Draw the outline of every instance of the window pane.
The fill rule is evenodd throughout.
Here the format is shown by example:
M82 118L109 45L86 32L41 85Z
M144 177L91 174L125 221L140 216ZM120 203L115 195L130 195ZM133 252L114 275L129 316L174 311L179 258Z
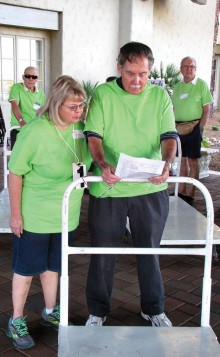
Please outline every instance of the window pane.
M42 79L42 75L43 71L42 73L43 68L42 63L41 61L33 61L32 59L31 64L31 66L36 67L38 71L39 77L41 79Z
M3 59L2 62L2 79L5 80L11 80L9 79L13 80L14 78L14 64L13 60L9 60Z
M2 81L3 87L3 93L4 97L8 97L5 99L8 99L9 93L11 88L14 83L14 81L12 80L8 81Z
M42 89L43 89L43 86L42 81L38 81L37 84L38 87Z
M26 60L28 61L23 60L19 60L17 66L18 66L17 69L17 79L18 81L22 80L22 75L24 74L24 70L31 65L30 62L31 61Z
M43 39L39 39L20 37L15 35L13 36L8 35L4 36L0 36L0 100L8 100L10 89L13 83L20 82L22 81L22 76L26 67L33 66L38 69L39 77L38 86L42 88L44 87L44 53L43 55L44 47L44 43Z
M42 41L38 40L31 40L31 59L34 60L41 60L42 58Z
M3 101L7 101L9 96L9 94L3 93L2 98Z
M2 58L4 58L13 59L14 53L14 46L13 48L14 39L12 38L6 37L2 37Z
M18 54L18 59L30 60L28 59L30 59L30 40L28 39L18 39L18 44L17 48Z

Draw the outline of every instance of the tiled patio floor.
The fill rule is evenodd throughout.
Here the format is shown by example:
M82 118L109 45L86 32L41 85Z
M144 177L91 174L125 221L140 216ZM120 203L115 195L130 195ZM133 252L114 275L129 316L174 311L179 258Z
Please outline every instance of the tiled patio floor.
M8 320L12 312L11 291L11 255L11 234L0 234L0 356L13 356L52 357L57 356L57 333L40 325L40 312L44 305L42 292L39 279L35 278L32 284L25 311L30 332L36 342L36 347L26 351L20 351L14 348L5 333L7 326ZM203 269L203 257L161 256L161 267L165 289L165 311L175 326L198 326L200 322L201 288ZM136 272L135 258L131 256L120 256L117 261L112 302L112 309L106 324L111 325L145 325L145 321L140 317L139 290ZM87 317L87 312L85 296L85 287L89 257L83 256L70 256L70 291L69 318L70 322L76 325L83 325ZM220 265L212 265L212 282L211 325L220 342ZM215 223L220 226L220 176L211 176L201 180L210 191L213 199L215 210ZM86 246L89 242L87 222L87 212L88 196L84 196L80 226L78 231L77 244ZM202 197L197 192L197 202L195 206L203 214L205 209ZM3 185L1 165L0 180L0 189ZM0 157L1 164L2 166L2 157Z

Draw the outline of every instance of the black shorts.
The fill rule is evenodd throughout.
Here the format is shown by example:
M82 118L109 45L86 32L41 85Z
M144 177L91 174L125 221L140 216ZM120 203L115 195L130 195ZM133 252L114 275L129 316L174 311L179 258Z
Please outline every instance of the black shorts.
M182 157L185 157L193 159L200 158L201 156L201 147L202 137L200 129L200 123L198 123L194 128L192 132L192 133L185 135L179 135L180 141L181 141L182 153Z
M23 276L31 276L38 275L48 270L55 272L61 272L61 240L62 238L61 233L45 233L47 234L39 233L35 233L29 232L24 230L20 238L14 235L13 236L13 255L12 268L13 272ZM69 245L71 245L71 240L74 234L74 230L69 233Z

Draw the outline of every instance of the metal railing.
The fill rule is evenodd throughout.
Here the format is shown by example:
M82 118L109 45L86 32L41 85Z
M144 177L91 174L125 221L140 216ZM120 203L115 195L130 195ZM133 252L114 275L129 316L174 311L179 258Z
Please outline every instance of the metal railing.
M68 264L68 256L71 254L133 254L131 255L142 254L191 255L199 255L205 257L204 272L202 294L201 323L203 327L209 326L210 312L211 288L211 269L212 253L214 214L212 199L210 194L206 187L200 182L194 179L185 177L171 177L167 179L166 183L185 183L194 185L200 190L204 197L206 206L207 220L206 232L204 232L206 244L203 246L196 248L189 248L190 244L194 245L195 241L191 240L187 242L187 247L175 248L127 248L121 247L117 248L70 247L68 245L68 225L69 203L69 198L72 191L79 184L84 182L102 182L102 177L88 176L79 179L71 183L66 190L63 197L62 210L62 272L60 280L60 300L61 310L60 323L63 327L68 325L68 306L69 300L68 295L69 287ZM146 180L140 179L124 179L119 182L146 182Z

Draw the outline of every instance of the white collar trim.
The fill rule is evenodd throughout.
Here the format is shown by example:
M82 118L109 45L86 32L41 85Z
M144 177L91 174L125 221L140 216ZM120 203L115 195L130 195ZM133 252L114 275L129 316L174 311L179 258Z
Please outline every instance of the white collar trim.
M27 91L32 91L26 87L24 82L23 84L24 90ZM39 87L35 86L35 91L33 92L38 92L38 88Z
M187 84L190 83L196 85L197 81L197 77L195 77L192 81L187 83ZM181 82L184 83L185 83L182 77Z

